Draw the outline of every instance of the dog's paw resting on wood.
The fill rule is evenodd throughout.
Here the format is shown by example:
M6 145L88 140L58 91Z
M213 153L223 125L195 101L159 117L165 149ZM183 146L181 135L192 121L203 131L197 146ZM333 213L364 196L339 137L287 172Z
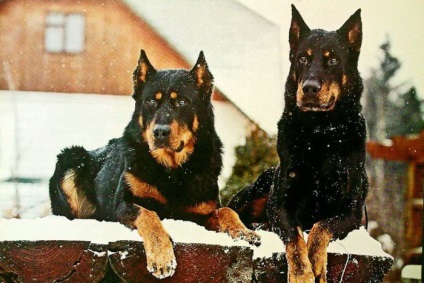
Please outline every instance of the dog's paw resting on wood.
M133 115L121 138L111 140L105 147L92 151L87 151L81 147L69 147L59 154L55 172L50 181L50 196L53 213L71 218L91 218L99 220L116 221L137 230L142 237L147 258L147 268L155 277L162 278L172 276L177 266L171 239L161 224L161 219L169 218L193 221L211 230L226 232L234 239L244 239L255 245L260 244L260 237L245 227L235 212L228 208L221 207L217 181L222 165L222 144L215 130L211 99L213 88L213 77L209 70L202 51L192 70L168 70L158 71L152 66L143 49L133 76L135 108Z

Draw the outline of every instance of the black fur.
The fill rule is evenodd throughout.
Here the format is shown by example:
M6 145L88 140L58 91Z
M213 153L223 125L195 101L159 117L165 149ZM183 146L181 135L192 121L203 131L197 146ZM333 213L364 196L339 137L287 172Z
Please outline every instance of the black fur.
M314 223L322 221L332 230L334 238L343 238L352 230L360 226L365 198L368 190L367 176L365 170L365 147L366 133L365 122L361 112L360 98L363 90L363 85L357 67L362 34L359 10L338 30L330 32L319 29L311 30L307 27L297 10L293 6L293 18L290 33L290 57L291 65L285 88L285 106L283 114L278 124L278 133L277 150L281 161L272 178L266 171L253 185L246 188L231 199L228 205L240 214L245 224L250 225L258 220L246 211L246 207L252 206L255 199L269 193L266 209L267 219L272 229L276 232L287 242L296 235L298 226L303 230L311 229ZM317 93L313 92L302 101L298 96L298 87L304 87L306 80L317 82L319 86L334 83L340 90L340 95L332 108L317 101ZM327 51L331 53L326 57L322 55Z
M184 213L181 208L209 201L220 201L217 181L222 165L221 152L222 144L215 131L214 118L210 97L212 92L212 76L209 72L202 52L198 64L205 68L203 75L208 76L203 80L209 84L198 85L195 70L173 70L155 71L143 53L141 63L148 67L144 80L138 79L140 68L137 68L134 74L134 89L135 109L132 119L126 128L122 137L111 140L105 147L92 151L87 151L81 147L73 147L63 150L58 159L55 172L50 181L50 195L53 214L62 215L72 219L78 217L71 213L66 197L60 185L67 171L71 169L75 171L75 182L78 193L84 195L96 208L94 214L86 217L102 220L119 221L131 227L137 213L134 204L153 210L162 218L176 218L199 221L201 220L195 215ZM147 126L154 120L158 123L167 124L173 121L188 128L195 137L194 150L187 160L175 167L169 167L158 162L151 154L151 149L143 136ZM166 206L150 198L140 198L132 194L123 178L126 171L156 188L168 200ZM191 128L196 115L199 127L196 131ZM169 92L178 92L178 99L169 98ZM154 97L160 91L163 96L161 100L156 101ZM143 124L139 122L141 115Z

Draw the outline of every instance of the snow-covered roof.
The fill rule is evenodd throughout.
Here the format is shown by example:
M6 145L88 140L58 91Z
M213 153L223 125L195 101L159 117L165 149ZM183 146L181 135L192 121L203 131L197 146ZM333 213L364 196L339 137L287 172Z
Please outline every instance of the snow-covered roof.
M283 80L281 68L282 54L279 27L234 0L200 0L196 1L186 0L159 1L155 0L123 0L139 16L146 21L160 35L190 64L194 64L200 50L204 51L209 67L215 78L215 85L233 103L252 120L269 133L276 133L276 125L283 109Z

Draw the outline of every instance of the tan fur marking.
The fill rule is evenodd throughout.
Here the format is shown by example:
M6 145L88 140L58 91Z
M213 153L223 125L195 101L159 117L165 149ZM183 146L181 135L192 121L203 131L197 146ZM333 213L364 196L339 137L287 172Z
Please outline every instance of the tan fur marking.
M215 201L209 201L207 202L203 202L196 205L185 208L184 211L187 213L191 213L201 215L207 215L213 212L217 207L217 202Z
M350 44L355 45L360 45L358 44L354 44L361 39L360 38L361 29L359 25L355 25L355 27L349 31L348 36L348 40ZM360 50L360 46L358 46L356 51L358 51Z
M292 22L290 30L290 33L295 36L294 42L290 41L290 48L293 49L296 47L297 42L299 42L300 36L300 28L297 22Z
M192 126L193 131L196 132L198 130L199 126L198 118L195 114Z
M323 56L328 57L330 56L330 51L325 51L323 55Z
M312 50L308 48L306 51L307 55L310 56L312 55Z
M319 104L320 105L324 105L329 104L330 100L334 99L334 103L330 107L325 109L321 109L320 111L329 111L333 109L336 102L339 98L341 93L340 87L337 83L333 82L329 84L328 83L324 83L321 85L321 89L318 94L317 94L315 103L317 104L317 109ZM302 105L305 99L305 95L302 89L302 85L301 81L298 85L296 97L297 103L298 105Z
M252 216L255 218L260 218L265 212L265 206L268 199L267 197L262 197L264 198L255 199L257 200L252 201Z
M148 68L147 64L143 63L139 65L140 72L138 73L140 73L139 78L140 81L145 82L146 80L146 79Z
M327 282L326 278L327 258L327 254L326 250L329 243L333 235L321 222L317 222L312 228L308 238L307 249L308 247L308 255L312 265L312 268L316 278L318 278L320 283Z
M151 152L152 156L161 164L167 167L172 168L176 168L180 166L187 161L190 156L193 152L195 143L195 138L191 131L184 125L179 125L175 120L170 124L171 128L170 149L164 148L155 148L154 143L154 139L152 131L149 129L153 128L154 123L151 124L143 135L144 139L148 142ZM181 141L184 145L182 150L178 152L174 151L180 147Z
M139 126L143 128L143 119L141 113L138 119L138 122Z
M344 87L347 83L347 76L344 74L342 78L342 84Z
M246 227L241 221L237 213L231 209L227 207L222 207L224 208L215 209L205 225L207 229L219 232L224 232L234 239L240 239L245 240L252 244L256 244L260 243L260 236L254 232L246 228Z
M160 92L156 93L155 98L156 100L160 100L162 98L162 94L163 93Z
M143 239L143 243L146 254L147 264L147 268L154 276L158 277L162 276L161 269L168 273L167 276L172 276L176 267L176 261L170 237L164 228L156 212L148 210L140 206L139 207L139 213L133 224L136 227L139 234Z
M158 191L156 187L142 181L132 174L127 172L124 176L125 176L125 180L134 196L141 198L148 198L153 199L159 202L160 203L165 204L167 203L167 199Z
M205 67L203 66L198 66L196 69L195 75L196 73L197 83L198 87L202 86L204 83L204 82L203 78L206 72Z
M171 92L170 96L172 99L176 99L178 96L179 95L175 92Z
M302 282L314 283L314 276L309 258L308 257L308 252L306 244L301 230L298 226L297 232L298 232L295 238L290 240L286 245L286 255L288 266L288 275L290 283L304 283Z
M75 181L76 173L74 169L70 169L66 171L61 183L61 187L63 191L67 197L67 200L71 208L72 214L77 218L87 218L91 216L95 213L96 209L95 205L89 202L86 197L82 192L80 192L76 186Z

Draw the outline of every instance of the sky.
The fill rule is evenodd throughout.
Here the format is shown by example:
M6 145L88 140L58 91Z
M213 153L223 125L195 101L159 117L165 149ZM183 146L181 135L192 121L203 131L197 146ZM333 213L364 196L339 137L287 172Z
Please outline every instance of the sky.
M390 37L392 55L398 58L402 65L393 82L394 86L406 83L403 87L415 86L420 99L424 99L424 26L422 17L424 17L424 0L410 0L406 1L398 0L319 0L294 0L290 1L284 0L237 0L242 4L252 9L279 26L281 30L281 39L283 43L283 71L285 77L289 67L288 54L288 31L291 19L291 4L294 4L301 14L306 23L311 29L318 28L329 30L337 30L357 9L361 8L363 28L363 41L359 63L359 69L364 78L369 74L371 68L378 68L378 59L382 56L379 47L386 39Z

